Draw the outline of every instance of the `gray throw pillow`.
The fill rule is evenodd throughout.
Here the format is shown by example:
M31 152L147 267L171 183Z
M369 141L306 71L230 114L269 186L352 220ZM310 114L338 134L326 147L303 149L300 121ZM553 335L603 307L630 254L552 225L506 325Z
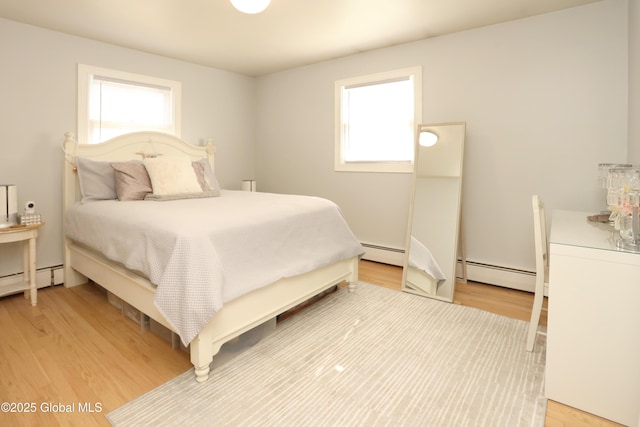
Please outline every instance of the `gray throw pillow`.
M97 161L77 156L76 161L77 170L82 199L82 203L100 200L112 200L117 198L114 169L111 166L110 162L102 161Z

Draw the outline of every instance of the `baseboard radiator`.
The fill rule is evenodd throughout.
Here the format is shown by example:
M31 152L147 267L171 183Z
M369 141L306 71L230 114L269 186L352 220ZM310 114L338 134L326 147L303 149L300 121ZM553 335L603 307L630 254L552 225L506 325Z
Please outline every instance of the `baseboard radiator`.
M366 251L362 258L367 260L386 264L399 266L402 267L404 263L405 252L404 248L394 248L365 243L361 243L365 250Z
M476 262L467 260L466 264L467 270L467 278L471 281L489 284L524 291L533 292L535 287L535 274L534 272ZM458 261L457 273L461 278L462 274L461 261Z
M535 273L530 271L521 270L508 267L499 266L466 260L467 278L470 281L489 284L514 289L533 292L535 284ZM365 243L362 244L366 251L362 258L366 260L388 264L402 267L404 263L405 250L402 248L394 248ZM459 258L457 265L456 274L458 278L463 279L463 265Z
M55 266L44 267L36 270L36 283L38 288L42 288L50 286L62 284L64 281L64 274L63 265L57 265ZM23 272L13 274L0 276L0 296L8 295L22 292L24 291L12 291L10 290L16 282L20 282L24 280L24 276Z
M490 284L525 291L534 292L535 276L534 272L476 262L467 259L466 263L467 273L467 279L471 281ZM366 251L362 259L403 267L405 250L401 248L394 248L371 244L361 243ZM36 271L36 280L38 288L62 284L64 280L64 273L62 264L48 267L41 268ZM0 296L8 295L1 290L18 281L23 281L23 273L0 276ZM457 265L456 276L463 278L463 268L460 259Z

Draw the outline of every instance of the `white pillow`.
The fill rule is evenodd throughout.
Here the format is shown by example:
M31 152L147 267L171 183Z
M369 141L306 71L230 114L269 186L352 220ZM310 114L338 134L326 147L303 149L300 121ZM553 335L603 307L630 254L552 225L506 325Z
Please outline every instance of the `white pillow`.
M161 156L163 157L150 158L144 159L144 163L150 178L154 195L172 195L186 193L194 193L203 192L192 165L192 161L187 157L183 157Z

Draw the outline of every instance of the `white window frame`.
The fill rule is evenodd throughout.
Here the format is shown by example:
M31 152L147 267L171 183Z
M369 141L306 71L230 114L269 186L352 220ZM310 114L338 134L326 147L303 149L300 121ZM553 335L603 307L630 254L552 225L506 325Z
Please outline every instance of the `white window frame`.
M134 85L138 84L146 86L156 86L170 89L172 94L173 130L172 134L178 137L181 137L181 82L175 81L99 67L82 64L78 64L78 137L77 139L79 143L91 143L89 132L90 127L89 107L90 103L91 83L94 76L123 81Z
M408 79L413 80L414 98L414 120L411 134L415 136L415 127L421 122L422 114L422 67L419 66L367 75L339 80L335 82L335 154L334 167L335 171L368 172L409 173L413 173L413 159L405 161L378 161L374 162L366 161L344 161L343 148L345 141L345 126L343 126L343 115L342 108L344 91L350 87L363 86Z

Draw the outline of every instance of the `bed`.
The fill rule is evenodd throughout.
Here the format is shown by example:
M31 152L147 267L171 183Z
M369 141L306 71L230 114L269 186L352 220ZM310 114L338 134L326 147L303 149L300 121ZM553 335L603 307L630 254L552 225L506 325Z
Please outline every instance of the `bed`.
M73 287L91 280L179 336L189 350L197 382L207 381L211 363L223 344L341 282L348 282L349 291L354 291L358 276L358 262L363 251L335 205L328 200L312 197L223 190L216 184L214 164L215 147L209 139L203 146L192 145L174 136L156 132L138 132L124 135L100 144L78 144L72 133L66 132L64 142L63 200L64 218L64 286ZM146 169L150 187L142 191L128 180L141 169ZM193 176L185 172L186 164L193 168L199 188L195 192ZM104 176L116 172L115 185L112 176Z

